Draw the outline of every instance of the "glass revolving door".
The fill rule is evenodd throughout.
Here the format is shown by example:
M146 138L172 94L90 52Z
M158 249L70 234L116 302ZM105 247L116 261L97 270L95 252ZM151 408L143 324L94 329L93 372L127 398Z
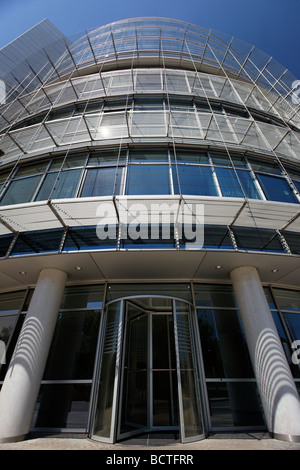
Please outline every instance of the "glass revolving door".
M112 443L135 434L160 430L179 430L181 442L203 439L204 432L197 357L198 357L194 333L192 312L188 303L172 299L149 297L120 300L107 305L103 328L102 354L98 380L97 399L95 405L94 425L92 437L99 440Z

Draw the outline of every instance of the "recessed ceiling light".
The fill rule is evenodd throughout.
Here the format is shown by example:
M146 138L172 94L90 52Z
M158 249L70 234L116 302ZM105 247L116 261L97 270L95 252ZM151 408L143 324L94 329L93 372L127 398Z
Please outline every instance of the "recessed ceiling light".
M216 268L214 269L221 269L224 267L220 265L218 265L214 267Z
M272 272L275 273L279 271L278 269L272 269Z
M80 271L81 269L82 271L82 267L78 266L76 266L75 269L76 270Z
M28 273L24 271L20 271L19 274L21 275L25 275Z

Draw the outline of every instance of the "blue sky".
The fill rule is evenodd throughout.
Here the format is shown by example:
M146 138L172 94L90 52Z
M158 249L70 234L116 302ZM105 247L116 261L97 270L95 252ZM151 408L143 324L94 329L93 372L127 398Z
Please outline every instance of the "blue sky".
M0 0L0 48L46 17L67 36L111 22L127 18L145 16L158 16L178 19L196 24L205 28L227 33L254 45L275 58L295 75L300 80L300 29L299 25L300 15L300 0Z

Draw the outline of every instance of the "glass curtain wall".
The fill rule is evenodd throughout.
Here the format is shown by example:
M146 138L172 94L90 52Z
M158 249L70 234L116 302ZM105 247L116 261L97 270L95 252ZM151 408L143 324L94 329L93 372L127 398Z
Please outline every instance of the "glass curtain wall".
M183 313L187 302L193 303L194 298L202 352L208 407L208 412L211 428L216 430L258 427L264 426L264 420L242 325L231 285L177 283L165 284L137 283L139 284L109 284L107 288L106 303L130 296L169 296L183 301L177 300L178 327L181 335L185 335L187 316ZM104 285L67 287L59 313L56 328L32 422L32 429L62 429L82 431L86 432L89 428L91 397L97 353L98 337L104 299ZM300 390L300 366L293 359L293 342L300 341L300 291L266 286L264 290L296 384ZM6 363L1 366L0 385L3 380L28 308L33 290L23 291L0 294L0 315L1 339L6 345ZM109 373L102 382L101 400L106 400L103 409L110 409L107 400L112 400L113 377ZM113 324L119 323L118 303L112 303L116 308L114 315L109 320L112 324L111 334L119 335ZM190 372L189 367L183 366L181 372L183 381L188 379ZM179 356L183 361L188 360L188 349ZM113 352L111 340L108 345L110 353ZM110 421L109 417L102 416L102 420ZM195 400L190 396L195 408Z
M61 306L42 382L31 425L33 428L72 429L87 432L91 392L99 330L104 290L104 286L82 286L84 287L67 288Z
M295 168L287 179L287 171L279 162L247 157L239 153L219 152L208 152L196 149L180 148L172 150L162 147L151 150L144 149L125 151L114 150L89 153L69 154L33 164L22 164L11 174L7 171L0 175L2 182L3 192L0 205L6 205L37 201L78 197L92 197L118 195L187 195L225 197L233 197L294 203L300 202L296 195L300 174Z
M209 406L210 419L212 428L219 429L227 427L233 427L237 429L241 427L263 426L264 422L261 405L247 348L245 337L231 286L206 285L194 284L196 306L205 372Z

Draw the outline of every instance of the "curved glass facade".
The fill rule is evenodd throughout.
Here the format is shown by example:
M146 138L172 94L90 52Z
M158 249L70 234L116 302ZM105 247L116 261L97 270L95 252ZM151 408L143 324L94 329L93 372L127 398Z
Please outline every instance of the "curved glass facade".
M83 432L97 440L113 443L142 432L177 431L183 443L201 439L216 430L269 430L269 413L273 406L263 394L270 380L261 377L251 346L258 339L248 323L258 326L263 319L276 334L291 382L299 387L300 376L293 345L300 339L299 319L300 191L300 129L299 106L293 100L293 76L274 59L239 40L179 21L159 18L140 18L121 21L97 28L67 46L59 59L51 62L42 78L13 91L0 109L0 346L5 344L7 363L1 365L1 382L4 398L12 373L5 374L17 357L26 330L24 319L43 316L35 310L43 272L52 283L43 300L48 307L55 296L56 306L48 315L56 325L49 341L42 377L36 378L39 394L32 399L31 429ZM240 268L251 271L243 286L256 287L251 301L260 303L256 309L241 301L240 286L232 273ZM42 360L34 337L27 343L33 345L37 363ZM58 272L67 284L56 286ZM59 299L59 287L65 294Z

